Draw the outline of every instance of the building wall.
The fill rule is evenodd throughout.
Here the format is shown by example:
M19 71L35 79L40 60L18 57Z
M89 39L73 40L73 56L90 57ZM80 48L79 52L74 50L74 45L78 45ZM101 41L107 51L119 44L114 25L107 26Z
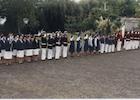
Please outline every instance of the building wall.
M129 30L134 30L132 29L138 27L138 18L125 18L126 22L126 29ZM124 19L123 17L122 21Z

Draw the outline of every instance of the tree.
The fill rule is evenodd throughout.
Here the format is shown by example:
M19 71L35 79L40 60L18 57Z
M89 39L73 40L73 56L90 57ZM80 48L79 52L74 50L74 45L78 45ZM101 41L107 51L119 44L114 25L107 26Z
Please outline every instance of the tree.
M139 3L136 9L136 14L134 15L138 18L140 18L140 3ZM139 29L140 27L140 19L138 20L139 22Z
M35 2L32 0L9 0L11 1L7 0L3 0L8 3L4 4L6 5L2 5L7 7L7 10L5 12L8 20L7 21L6 26L8 30L12 32L16 32L21 33L21 31L25 26L24 22L23 21L24 18L26 17L30 19L30 21L28 25L28 29L29 27L30 29L29 31L33 29L31 28L36 28L38 25L38 21L36 20L35 11Z

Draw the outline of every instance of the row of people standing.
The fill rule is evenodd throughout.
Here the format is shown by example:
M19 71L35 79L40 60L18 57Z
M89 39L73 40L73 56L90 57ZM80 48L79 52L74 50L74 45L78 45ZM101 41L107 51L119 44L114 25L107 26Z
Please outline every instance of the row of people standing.
M47 41L46 34L43 35L41 39L41 46L42 50L40 51L42 51L41 56L41 60L44 61L47 59L50 60L55 59L57 60L61 58L62 55L64 57L62 58L67 58L68 41L68 34L66 33L63 34L58 32L59 33L54 34L53 32L49 37ZM47 52L47 46L48 48L48 54L46 54Z
M29 35L24 36L22 35L15 35L12 40L11 36L7 36L9 37L1 36L0 45L0 55L1 63L2 63L6 62L6 66L7 65L11 64L11 60L13 59L13 62L17 62L21 64L25 61L29 62L33 61L31 60L37 61L41 50L41 60L44 61L47 59L50 60L55 59L57 60L61 58L61 55L63 58L67 58L68 52L68 48L72 58L74 55L76 49L77 55L78 56L80 56L80 53L82 50L83 49L85 55L87 55L88 51L89 51L91 55L96 54L110 53L111 52L121 51L122 49L129 50L134 49L138 49L139 47L140 37L140 33L137 31L134 32L132 31L129 32L126 32L124 38L122 38L120 33L105 36L103 33L103 35L97 34L99 33L93 34L89 34L91 35L85 34L83 41L81 35L80 33L76 39L73 34L70 39L70 45L69 47L68 38L68 34L66 33L63 34L60 32L53 33L49 35L48 40L47 38L47 34L43 34L41 37L41 42L40 40L38 35L31 36ZM83 42L84 39L84 43L81 42ZM75 42L76 40L76 44Z
M107 35L105 38L105 35L94 34L90 34L88 37L87 33L84 38L84 49L83 47L84 51L84 54L87 55L88 50L92 56L95 52L95 54L103 53L114 52L115 50L115 36L113 36ZM79 56L80 52L81 50L82 52L82 39L80 35L79 35L77 39L76 38L77 43L77 47L76 52L77 50L77 56ZM73 56L73 54L75 51L75 41L74 36L71 36L70 42L71 41L69 52L71 53L71 56Z
M59 59L63 54L63 58L67 58L68 41L67 37L67 33L66 33L63 35L59 33L55 34L50 34L47 40L47 35L46 33L41 36L41 42L40 40L40 36L36 35L33 36L29 35L25 36L21 35L15 35L11 42L9 35L8 37L2 36L1 35L0 46L0 57L1 63L6 63L6 65L11 65L11 61L13 58L13 62L17 62L21 64L25 61L30 62L33 60L36 61L38 60L38 56L40 53L40 49L41 51L41 60L44 61L47 59L49 60L54 59ZM47 53L48 50L48 55ZM41 43L41 46L40 44Z
M124 36L124 37L123 39L120 33L116 33L112 35L107 35L106 37L103 33L103 35L99 35L98 33L94 34L90 34L88 37L87 33L84 37L84 54L87 55L88 50L92 56L94 53L97 54L101 53L101 54L105 53L109 53L118 51L118 52L124 49L127 50L138 49L140 46L140 33L137 31L133 32L133 31L129 32L126 32ZM76 38L77 43L77 47L76 52L77 50L77 56L79 56L81 51L82 51L82 39L80 35L80 33L77 39ZM73 35L72 35L70 40L71 42L69 51L71 54L72 57L75 52L75 40Z
M2 36L0 42L0 55L1 63L6 63L6 65L11 65L11 61L13 58L13 62L17 62L17 57L18 59L18 63L22 64L26 59L28 61L26 62L31 62L31 61L33 57L34 61L37 61L37 57L39 54L40 48L39 44L39 40L38 36L32 37L29 35L25 36L19 35L20 36L16 35L15 35L13 39L13 41L11 41L9 35L8 37Z
M125 46L124 47L125 50L138 49L140 44L140 32L136 31L127 31L129 32L125 32L125 36L123 42L121 43Z

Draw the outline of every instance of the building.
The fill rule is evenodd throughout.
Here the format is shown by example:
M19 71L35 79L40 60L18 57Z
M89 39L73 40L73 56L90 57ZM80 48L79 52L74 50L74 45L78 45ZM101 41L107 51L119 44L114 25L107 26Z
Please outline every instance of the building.
M137 28L139 23L138 20L140 19L137 18L122 18L123 21L125 19L126 29L126 30L130 30L128 31L135 29L133 28Z

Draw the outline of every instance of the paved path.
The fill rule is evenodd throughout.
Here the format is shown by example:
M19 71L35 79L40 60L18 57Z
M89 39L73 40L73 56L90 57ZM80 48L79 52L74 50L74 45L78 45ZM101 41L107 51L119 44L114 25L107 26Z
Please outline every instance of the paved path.
M42 61L30 63L26 63L21 65L17 64L13 64L12 66L8 66L0 65L0 97L3 98L131 98L129 97L134 98L140 97L140 50L135 50L131 51L126 51L115 53L99 55L91 56L90 55L86 56L82 55L81 57L77 57L58 60L46 61L42 62Z

